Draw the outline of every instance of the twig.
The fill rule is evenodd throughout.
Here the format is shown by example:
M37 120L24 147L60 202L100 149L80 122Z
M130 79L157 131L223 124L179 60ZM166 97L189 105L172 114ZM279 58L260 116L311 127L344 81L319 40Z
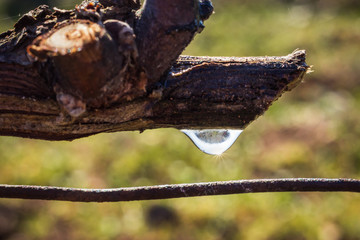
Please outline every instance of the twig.
M292 178L288 179L269 179L247 180L212 182L204 183L182 184L135 187L108 189L85 189L58 187L35 186L15 185L0 185L0 198L13 198L63 201L84 202L113 202L124 201L147 200L176 198L202 196L236 194L245 193L274 192L298 192L302 191L307 192L360 192L360 180L352 179L331 179L309 178Z

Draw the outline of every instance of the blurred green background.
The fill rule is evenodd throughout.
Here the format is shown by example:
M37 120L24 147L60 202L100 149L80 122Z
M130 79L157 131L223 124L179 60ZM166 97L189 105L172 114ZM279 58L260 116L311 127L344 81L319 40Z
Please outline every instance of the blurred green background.
M221 56L287 55L297 48L308 50L308 65L313 65L314 72L306 76L301 85L285 95L272 106L267 113L249 126L241 135L233 147L220 157L209 156L199 151L185 135L174 129L149 130L141 134L134 132L103 134L69 142L51 142L0 136L0 182L6 184L22 184L96 188L103 188L244 179L297 177L360 178L360 2L356 0L293 0L273 1L257 0L214 0L215 13L205 24L205 29L186 50L184 54ZM121 203L75 203L0 199L0 239L22 240L33 239L116 239L120 240L161 239L187 240L198 239L295 240L306 239L343 240L360 239L360 195L351 193L267 193ZM68 9L73 8L75 1L28 1L0 0L0 31L4 31L11 27L18 17L41 2Z

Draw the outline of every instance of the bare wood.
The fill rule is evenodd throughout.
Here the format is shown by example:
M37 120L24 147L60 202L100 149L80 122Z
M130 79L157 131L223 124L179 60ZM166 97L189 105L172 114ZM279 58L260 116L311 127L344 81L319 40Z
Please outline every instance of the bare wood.
M308 178L291 178L289 179L268 179L246 180L200 183L165 185L152 186L104 189L86 189L57 187L14 185L0 185L0 198L15 198L45 200L69 201L76 202L114 202L125 201L148 200L208 196L249 193L292 192L349 192L360 193L360 180L352 179L330 179Z
M163 86L153 90L145 97L122 103L106 108L90 109L80 118L74 120L63 115L59 106L54 98L35 98L5 95L6 89L1 89L1 81L8 79L7 71L4 71L0 83L0 134L5 135L35 138L50 140L70 140L103 132L128 131L172 127L180 129L185 128L233 128L242 129L259 116L285 91L289 90L300 83L308 68L305 62L305 51L297 51L284 57L213 58L209 57L181 57L170 71ZM3 69L0 64L0 76ZM27 78L26 74L18 73Z

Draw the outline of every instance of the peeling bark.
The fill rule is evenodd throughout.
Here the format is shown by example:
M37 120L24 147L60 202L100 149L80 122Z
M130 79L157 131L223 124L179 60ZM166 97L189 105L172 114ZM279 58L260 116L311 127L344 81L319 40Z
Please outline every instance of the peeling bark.
M259 116L285 91L290 90L300 82L308 68L305 62L305 51L298 51L285 57L215 58L182 56L174 65L166 78L165 85L153 90L147 96L132 101L120 103L107 108L97 108L88 110L81 118L74 119L62 115L58 103L53 99L41 99L16 96L0 95L0 134L53 140L70 140L91 135L102 132L129 131L171 127L180 129L187 128L203 129L208 128L231 128L242 129Z
M46 6L41 6L25 15L19 20L14 29L0 35L0 134L4 135L54 140L70 140L103 132L127 131L171 127L180 129L231 128L242 129L259 116L285 91L290 90L300 83L308 68L305 62L305 51L297 51L285 57L255 57L239 58L178 56L192 39L194 35L202 30L203 22L212 14L212 4L207 0L189 0L183 1L147 0L141 11L137 11L140 5L138 1L103 0L99 2L93 1L85 1L73 10L50 9Z
M192 39L197 31L201 31L203 26L201 21L209 17L212 12L212 9L208 15L200 16L200 11L206 7L206 1L199 2L192 0L174 0L170 1L158 0L147 0L142 10L136 25L135 31L137 38L137 44L139 51L141 64L151 82L157 82L167 69L168 70ZM154 40L157 44L152 44ZM158 50L161 45L161 51Z

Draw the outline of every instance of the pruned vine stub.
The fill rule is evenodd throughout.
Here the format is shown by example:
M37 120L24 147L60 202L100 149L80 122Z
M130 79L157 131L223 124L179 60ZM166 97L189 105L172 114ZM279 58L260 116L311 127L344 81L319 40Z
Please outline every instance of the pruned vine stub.
M0 134L5 135L54 140L70 140L102 132L108 132L172 127L180 129L192 129L219 128L242 129L267 110L270 105L285 91L290 90L300 83L308 68L305 59L305 50L299 50L282 57L202 57L180 56L181 52L204 27L204 21L209 18L213 11L213 6L209 0L148 0L140 7L140 1L134 0L121 1L113 0L102 0L98 1L86 0L71 10L51 9L45 5L40 6L21 17L14 28L0 35Z

